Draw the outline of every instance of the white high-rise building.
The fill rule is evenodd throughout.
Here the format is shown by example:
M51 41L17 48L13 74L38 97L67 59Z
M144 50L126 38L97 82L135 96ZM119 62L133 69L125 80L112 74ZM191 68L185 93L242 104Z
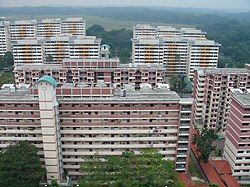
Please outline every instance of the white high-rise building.
M73 59L99 59L100 57L101 39L94 36L87 36L83 37L76 37L71 40L69 44L70 50L70 55L69 57Z
M64 34L71 34L75 36L85 36L86 34L86 24L85 20L84 20L80 17L78 18L68 18L63 21L62 20L61 27L61 33Z
M180 29L181 35L182 37L186 39L206 39L206 35L207 33L202 31L195 28L182 28Z
M28 39L32 39L36 37L37 33L37 24L36 20L23 20L19 21L15 21L15 22L10 24L10 30L11 42L13 42L19 40Z
M181 36L181 33L179 29L178 31L178 29L171 26L158 26L156 29L157 34L158 36L167 37L172 37Z
M61 33L61 20L58 18L54 19L42 19L42 21L37 23L37 36L42 37L50 37L58 35L62 34Z
M179 37L164 37L164 56L163 63L166 68L166 71L167 75L178 74L187 74L187 68L188 48L188 41L183 39Z
M7 21L4 21L0 22L0 57L5 55L4 54L8 51L11 51L10 34L9 36L9 22Z
M194 69L201 67L208 68L217 68L219 53L219 48L221 45L211 40L189 40L188 55L188 72L187 70L189 78L193 78L194 74Z
M164 51L164 42L162 38L158 38L151 36L152 37L147 36L149 37L136 38L132 39L132 43L133 47L132 46L133 52L132 51L133 58L132 56L133 62L134 63L163 63Z
M139 24L134 27L133 28L133 37L134 39L138 37L145 37L152 36L156 36L156 31L155 27L151 26L152 25L143 24Z
M13 47L14 63L42 63L50 57L52 57L54 63L61 63L65 58L78 59L100 59L100 49L101 39L97 38L93 36L73 36L61 35L59 36L51 37L47 38L43 38L39 37L33 40L19 40L13 43Z
M43 42L44 41L40 40L35 39L33 40L20 40L13 42L13 52L14 60L15 64L20 63L43 63L44 59Z
M69 52L70 54L69 47L69 41L70 37L66 36L54 36L56 37L51 37L44 40L44 44L43 45L45 53L45 59L46 61L47 57L52 56L53 58L53 62L62 62L64 58L69 58Z
M169 76L173 74L186 74L189 78L193 79L193 73L194 69L198 67L217 68L219 51L219 44L211 40L206 40L206 33L202 31L195 28L183 28L179 29L169 26L159 26L156 28L152 26L148 25L138 25L133 28L132 51L132 63L162 63L166 68L167 75Z

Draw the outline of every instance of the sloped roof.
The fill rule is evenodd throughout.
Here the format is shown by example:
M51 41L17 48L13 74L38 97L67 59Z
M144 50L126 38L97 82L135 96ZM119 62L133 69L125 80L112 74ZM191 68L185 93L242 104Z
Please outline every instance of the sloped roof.
M56 87L58 83L56 81L52 76L44 76L42 77L38 80L36 84L42 82L46 82L50 84L54 87Z
M209 161L211 162L217 173L221 175L224 174L232 174L232 172L231 168L229 164L226 160L213 160Z
M223 174L221 177L225 184L229 187L240 187L239 183L237 181L232 175L228 174Z

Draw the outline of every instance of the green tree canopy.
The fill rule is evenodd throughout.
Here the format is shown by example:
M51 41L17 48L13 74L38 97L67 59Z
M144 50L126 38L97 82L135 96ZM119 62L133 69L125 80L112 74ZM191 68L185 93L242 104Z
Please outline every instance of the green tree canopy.
M36 146L30 144L30 143L26 141L22 141L15 144L16 145L11 145L5 150L0 153L0 186L7 187L34 187L39 186L39 182L41 181L45 174L45 170L43 169L38 155L37 154L37 150Z
M53 56L50 54L46 56L46 61L49 62L53 62Z
M87 35L91 35L96 36L102 38L102 44L106 44L110 46L110 56L113 57L119 57L122 63L126 63L130 61L131 53L132 49L131 45L132 31L130 30L121 29L117 30L106 31L105 28L100 25L93 25L87 29Z
M177 92L181 97L183 93L190 94L192 90L192 86L188 78L184 75L172 75L169 81L170 87L171 90Z
M174 169L174 163L171 161L164 160L162 155L153 149L148 149L141 151L142 155L137 155L133 152L125 152L120 156L111 156L101 157L100 155L96 155L91 158L85 159L85 162L81 166L81 170L84 174L79 182L81 187L90 186L101 186L124 187L162 187L167 186L172 187L183 186L178 179L177 174Z
M197 148L197 152L199 153L199 158L198 156L199 161L201 161L205 163L208 162L209 157L211 153L215 150L215 146L213 146L213 142L218 138L218 136L214 130L205 128L200 129L196 128L197 135L196 133L193 138L193 142L196 144Z
M5 67L9 68L13 66L14 65L14 61L13 56L11 52L6 52L4 56L0 58L0 71Z

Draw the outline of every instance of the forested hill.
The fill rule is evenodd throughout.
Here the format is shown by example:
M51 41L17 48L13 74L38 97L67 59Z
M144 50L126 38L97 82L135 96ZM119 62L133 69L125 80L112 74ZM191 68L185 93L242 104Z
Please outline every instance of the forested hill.
M99 24L105 27L102 22L105 18L117 22L127 22L135 24L145 22L152 24L167 24L193 26L208 32L208 38L216 41L222 44L219 67L243 67L245 63L250 63L250 12L238 13L232 13L228 12L207 10L191 9L179 9L157 8L124 7L122 8L74 8L36 7L34 8L26 7L20 8L0 8L0 16L11 16L15 18L19 15L25 15L31 18L36 18L36 16L51 17L51 15L65 17L70 15L79 16L89 15L102 18ZM110 44L112 48L112 54L117 55L123 59L127 59L130 53L127 51L131 49L131 43L130 39L131 35L131 31L125 30L124 29L115 31L104 31L101 27L90 28L89 32L95 31L97 34L99 28L103 33L97 35L105 37L103 42Z

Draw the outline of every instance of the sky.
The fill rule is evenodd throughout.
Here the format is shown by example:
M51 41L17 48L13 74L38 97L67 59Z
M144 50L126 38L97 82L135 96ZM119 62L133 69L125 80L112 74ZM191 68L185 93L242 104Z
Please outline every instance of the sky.
M175 7L190 8L188 7L197 8L219 9L234 10L250 10L250 0L0 0L0 7L8 7L31 6L80 6L84 7L95 6L145 6L166 7Z

